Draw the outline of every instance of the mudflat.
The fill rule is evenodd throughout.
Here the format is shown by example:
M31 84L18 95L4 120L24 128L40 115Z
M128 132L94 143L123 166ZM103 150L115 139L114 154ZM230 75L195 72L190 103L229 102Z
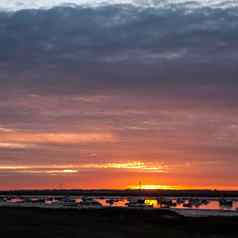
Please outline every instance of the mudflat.
M0 237L10 237L55 238L53 237L62 238L76 237L103 238L114 238L139 237L186 238L238 238L238 218L232 217L186 218L170 211L160 210L140 210L117 208L96 209L75 211L77 210L58 210L34 208L0 208L0 223L1 221Z

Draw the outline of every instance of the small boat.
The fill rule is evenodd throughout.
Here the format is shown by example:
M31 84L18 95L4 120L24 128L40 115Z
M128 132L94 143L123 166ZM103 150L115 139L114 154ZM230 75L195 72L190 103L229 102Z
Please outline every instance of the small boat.
M172 200L173 199L163 198L158 198L157 200L160 205L160 207L164 208L175 207L176 207L177 203Z
M60 202L53 197L50 197L45 199L45 204L54 204Z
M32 198L28 201L31 203L45 203L45 199L43 198Z
M24 203L24 199L23 199L19 197L13 197L7 200L8 203L15 203L13 204L20 203Z
M89 200L91 201L87 200L83 200L79 203L79 207L82 208L90 209L91 208L102 208L102 204L99 202L95 200Z
M111 206L113 206L113 205L115 201L114 199L107 199L106 202L108 204Z
M65 197L63 200L63 205L67 207L76 207L77 205L77 204L75 200L76 199L73 199L69 197Z
M203 200L201 201L203 205L208 205L209 204L209 200L205 199L201 199Z
M189 204L190 202L192 205L193 206L198 207L202 205L202 200L201 200L197 198L193 198L189 200Z
M183 207L187 208L191 208L193 205L190 200L188 200L183 203Z
M179 204L183 204L185 201L185 199L180 197L179 196L176 200L176 203Z
M82 199L80 200L85 201L94 201L94 198L90 197L84 196L80 198Z
M147 204L145 203L145 199L132 199L134 200L129 200L129 202L125 204L129 207L138 208L151 208L154 206L151 204Z
M230 199L221 198L219 201L219 205L223 207L232 207L233 205L233 201L234 200Z

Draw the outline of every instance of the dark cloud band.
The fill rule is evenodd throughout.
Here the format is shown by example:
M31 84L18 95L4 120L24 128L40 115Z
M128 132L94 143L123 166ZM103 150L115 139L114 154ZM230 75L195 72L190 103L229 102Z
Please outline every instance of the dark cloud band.
M0 34L1 50L0 61L22 60L36 63L49 62L90 62L102 62L107 63L130 62L149 63L154 62L183 60L203 62L218 60L221 58L225 61L233 61L237 59L238 17L235 8L224 9L202 8L188 13L186 9L180 8L147 8L143 9L130 5L126 7L114 5L94 8L74 7L58 7L47 10L23 10L12 13L1 12L0 17Z

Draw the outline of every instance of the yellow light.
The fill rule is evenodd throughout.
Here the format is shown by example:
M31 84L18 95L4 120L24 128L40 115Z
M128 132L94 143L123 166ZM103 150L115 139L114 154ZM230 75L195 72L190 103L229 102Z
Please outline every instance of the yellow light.
M146 199L144 203L149 206L153 206L154 207L158 205L158 201L155 199Z

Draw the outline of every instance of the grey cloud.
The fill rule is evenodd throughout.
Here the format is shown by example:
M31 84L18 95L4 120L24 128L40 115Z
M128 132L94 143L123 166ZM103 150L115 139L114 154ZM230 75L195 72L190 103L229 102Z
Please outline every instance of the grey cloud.
M134 6L124 6L107 6L94 8L70 7L58 7L47 10L22 10L15 13L8 14L3 12L0 15L0 30L1 52L0 61L19 59L24 57L24 61L31 62L99 62L110 61L140 62L164 60L175 60L188 57L196 61L200 61L207 60L212 61L217 57L225 56L229 60L237 59L238 53L236 50L237 44L238 16L235 9L216 9L202 8L187 14L186 9L152 8L139 9ZM180 57L176 57L181 50L183 53ZM120 53L123 49L123 55Z

